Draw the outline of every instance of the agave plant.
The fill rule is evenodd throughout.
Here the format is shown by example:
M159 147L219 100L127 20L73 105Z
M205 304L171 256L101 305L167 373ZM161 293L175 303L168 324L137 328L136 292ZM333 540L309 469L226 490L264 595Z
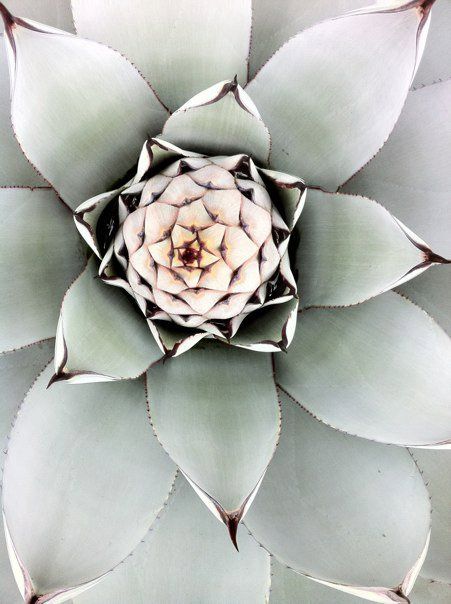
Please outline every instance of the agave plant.
M0 333L1 427L4 443L2 487L4 530L0 538L0 604L135 604L151 602L352 604L357 598L382 603L440 604L451 601L451 347L450 231L451 85L449 69L451 2L427 0L384 0L369 8L363 0L305 2L264 0L121 1L117 0L14 0L0 8L3 21L0 98L2 324Z

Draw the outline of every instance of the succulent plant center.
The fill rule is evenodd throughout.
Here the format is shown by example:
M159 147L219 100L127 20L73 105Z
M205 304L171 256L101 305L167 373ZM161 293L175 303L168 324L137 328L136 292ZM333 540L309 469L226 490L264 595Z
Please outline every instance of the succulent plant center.
M259 204L245 196L239 188L233 175L221 167L209 163L198 170L189 170L172 178L163 173L148 180L143 189L139 205L124 221L122 231L129 261L128 280L134 291L172 317L176 316L178 321L198 326L208 319L229 319L241 313L258 288L274 274L280 262L272 234L271 201L268 195Z
M139 165L149 167L120 189L104 194L105 200L87 200L75 213L76 224L88 241L95 229L96 242L102 262L98 273L103 280L125 289L136 301L154 332L154 321L174 323L221 337L232 338L248 315L273 304L290 301L296 294L296 284L290 269L288 250L290 230L278 209L280 196L274 204L271 195L292 190L295 203L299 203L305 187L293 177L281 175L288 180L282 184L271 174L266 175L272 188L268 188L251 158L246 155L207 157L178 150L179 159L174 159L175 151L160 139L154 139L151 154L144 145ZM156 165L154 158L155 151L160 155Z

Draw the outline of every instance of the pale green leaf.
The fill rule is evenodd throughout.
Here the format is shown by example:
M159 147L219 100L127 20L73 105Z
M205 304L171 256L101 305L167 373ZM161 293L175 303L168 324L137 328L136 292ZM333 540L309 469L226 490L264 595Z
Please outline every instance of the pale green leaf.
M385 146L374 158L343 187L344 191L373 197L380 202L398 218L403 221L430 245L435 251L443 256L451 257L451 216L450 207L451 173L449 167L451 163L451 81L439 83L409 93L405 107L399 121Z
M294 0L284 0L282 10L280 3L270 0L253 0L253 21L250 60L250 75L254 76L257 71L271 56L281 46L297 33L321 21L344 13L348 10L355 9L370 4L369 0L326 0L315 0L314 2Z
M0 264L2 295L0 299L0 314L2 318L0 329L0 350L7 350L20 347L55 335L59 308L64 292L81 269L83 262L81 244L70 213L51 189L0 188Z
M125 382L114 384L93 384L74 387L67 384L56 384L50 389L45 389L52 372L49 366L39 378L25 399L10 437L4 473L3 503L6 520L18 558L23 567L25 585L35 593L46 594L68 589L94 579L118 564L140 541L156 517L168 494L175 474L175 469L153 436L147 421L144 385L142 381Z
M8 0L7 5L8 9L20 17L31 19L42 22L50 26L65 30L72 33L74 32L74 26L72 16L70 0ZM0 32L4 32L3 24L0 22Z
M233 549L220 525L205 509L182 477L175 483L175 491L171 496L162 514L144 540L127 560L95 587L74 599L74 604L147 604L151 602L169 604L191 603L238 604L260 604L265 601L269 583L269 557L246 533L241 536L239 554Z
M445 332L422 310L393 291L358 306L338 309L313 309L304 311L298 319L298 326L288 356L275 356L277 381L316 417L338 429L377 441L411 446L440 445L444 446L451 441L451 341Z
M274 204L281 213L284 220L291 231L299 219L305 205L307 190L304 181L295 175L291 175L272 170L264 169L260 169L259 172L263 179Z
M252 350L262 352L277 352L281 350L286 352L291 342L295 332L297 319L298 303L298 299L292 299L284 303L270 305L260 310L250 313L244 320L240 326L237 333L229 342L233 345L238 346Z
M365 197L327 193L308 189L306 205L296 227L299 237L299 244L296 254L296 266L298 270L298 286L302 307L317 306L338 306L360 303L398 285L424 269L428 256L422 241L416 238L416 245L404 227L392 215L376 202Z
M421 47L427 28L422 29L417 48L417 36L420 24L419 11L414 7L403 11L362 13L324 22L300 33L284 45L268 62L248 85L246 89L256 104L271 133L271 164L274 169L296 174L305 179L308 185L318 185L333 191L370 159L383 144L398 119L413 77L415 66L421 55Z
M358 604L356 597L323 585L284 566L273 558L271 561L271 589L269 602L271 604Z
M411 596L411 600L412 604L448 604L451 600L451 585L424 579L421 576L417 581Z
M21 402L38 374L50 360L53 350L53 340L48 340L14 352L0 354L0 390L2 394L2 399L0 407L0 450L6 450L8 436ZM22 602L19 591L15 582L8 556L3 528L0 524L0 601L9 604L18 604ZM3 468L3 454L0 454L0 464Z
M255 161L266 166L270 149L270 137L267 129L253 103L245 91L234 81L229 80L221 82L198 94L169 117L163 128L162 137L166 140L184 148L193 150L208 155L232 155L240 153L249 154Z
M399 291L430 314L447 333L451 336L451 267L434 267L413 280L403 285L397 289Z
M86 268L69 289L62 304L56 342L55 361L56 378L76 382L97 381L132 378L141 375L154 362L163 356L144 318L132 299L126 293L114 287L104 284L97 276L96 260L91 258Z
M205 340L186 354L156 365L148 373L148 389L151 420L160 442L191 482L210 509L228 525L232 515L237 522L246 511L249 497L253 495L271 459L278 438L279 424L279 410L272 372L270 355L256 353Z
M451 450L425 450L415 449L412 453L422 473L432 499L432 507L433 511L431 541L427 557L420 574L426 578L451 583L451 551L450 547L451 537Z
M449 58L451 51L451 37L449 34L451 27L451 2L448 0L439 0L433 7L430 30L423 57L414 81L414 86L417 87L430 84L439 81L443 81L451 77L451 68Z
M10 604L23 604L23 600L15 582L8 556L5 535L2 526L0 529L0 595L1 601Z
M0 147L1 151L0 172L0 185L5 186L38 186L46 184L44 180L40 177L25 157L17 142L12 129L11 122L11 104L10 99L8 67L3 35L0 35Z
M7 47L12 76L12 121L17 137L30 160L72 208L88 198L107 190L136 163L140 149L147 137L159 131L168 114L137 70L120 54L105 46L32 22L21 22L11 27L11 38Z
M197 344L201 340L208 335L207 332L201 332L191 328L184 327L169 321L153 321L149 320L148 323L157 343L164 354L167 354L172 357L178 356Z
M153 85L163 102L173 111L195 94L221 80L237 75L241 84L246 81L251 25L251 0L229 0L220 3L209 0L190 0L182 2L169 2L165 0L135 0L132 8L120 0L73 0L72 4L76 26L79 34L105 43L125 53L138 67Z
M377 602L406 601L394 593L423 556L429 533L430 509L428 494L420 474L408 452L402 448L383 445L339 433L319 422L282 394L283 427L279 444L259 492L244 521L257 540L281 562L297 571L327 582L335 583L336 587Z

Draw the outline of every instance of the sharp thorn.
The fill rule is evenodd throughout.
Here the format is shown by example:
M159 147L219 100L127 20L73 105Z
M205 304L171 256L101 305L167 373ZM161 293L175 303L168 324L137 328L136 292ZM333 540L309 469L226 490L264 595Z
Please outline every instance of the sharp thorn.
M238 514L230 514L232 515L227 515L226 519L226 523L229 533L232 542L237 551L239 551L237 540L237 532L240 519Z

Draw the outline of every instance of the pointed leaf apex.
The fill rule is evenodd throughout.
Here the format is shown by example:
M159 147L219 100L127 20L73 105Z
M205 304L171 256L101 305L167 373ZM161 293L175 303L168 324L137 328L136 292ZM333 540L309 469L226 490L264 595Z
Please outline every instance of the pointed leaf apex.
M242 515L238 512L234 512L236 513L227 514L225 519L225 523L228 529L231 540L233 544L237 551L239 551L237 540L237 532L239 523Z
M411 604L411 601L403 591L401 587L394 591L392 592L395 597L400 599L394 600L396 601L405 604Z
M425 257L425 261L429 264L451 264L451 259L449 259L445 258L429 249L424 251Z
M63 374L54 373L50 379L46 387L46 389L48 389L55 383L65 378L61 375Z
M9 30L15 25L16 21L15 17L12 14L1 1L0 3L0 14L4 23L5 28L7 31Z
M427 14L430 11L436 0L419 0L418 3L418 7L422 12Z

